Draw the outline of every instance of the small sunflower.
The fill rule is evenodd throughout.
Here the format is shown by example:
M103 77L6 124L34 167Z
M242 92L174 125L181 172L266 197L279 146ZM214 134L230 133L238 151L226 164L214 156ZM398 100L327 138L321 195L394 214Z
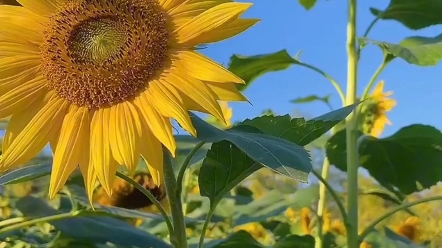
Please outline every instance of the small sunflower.
M301 209L301 227L304 234L310 234L312 230L310 225L311 225L312 220L311 216L311 212L310 208L306 207L305 207Z
M50 183L49 194L52 198L63 186L72 172L79 167L84 176L89 197L91 197L94 183L98 179L106 193L111 195L116 173L120 166L125 166L130 173L134 172L141 156L145 159L156 185L160 185L162 174L162 146L166 147L174 157L176 148L171 119L175 119L186 130L195 137L196 131L191 122L188 111L194 110L212 115L224 122L224 117L218 101L247 101L234 85L245 81L197 51L197 45L217 42L241 33L259 21L255 19L240 19L241 15L251 7L251 3L238 3L226 0L17 0L22 6L0 5L0 118L11 117L5 136L0 164L0 171L5 171L25 163L37 155L49 143L54 154L53 168Z
M421 222L419 218L415 216L412 216L407 218L404 222L396 226L394 229L398 234L407 238L410 240L414 241L418 241L420 240L421 228Z
M391 111L397 103L394 99L389 98L393 93L392 91L388 92L383 92L384 86L384 81L380 81L369 98L364 104L361 112L362 116L362 124L361 122L363 132L371 135L375 137L379 137L385 128L385 124L391 125L391 123L387 116L387 112Z

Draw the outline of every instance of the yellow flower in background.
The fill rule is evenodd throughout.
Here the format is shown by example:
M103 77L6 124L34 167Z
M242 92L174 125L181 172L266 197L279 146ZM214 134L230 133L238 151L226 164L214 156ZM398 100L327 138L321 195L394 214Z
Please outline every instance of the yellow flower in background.
M421 228L421 222L419 218L415 216L411 216L406 219L405 222L398 225L394 228L394 231L400 235L401 235L411 240L416 242L420 240Z
M363 126L362 128L364 132L369 134L375 137L379 137L385 128L385 124L391 125L391 123L387 116L387 112L391 111L397 103L394 99L388 98L394 93L391 91L387 92L383 92L384 88L384 81L380 81L367 101L366 100L365 107L361 112L364 117L363 122Z
M222 128L230 128L233 126L232 122L233 114L233 110L226 101L221 101L220 104L221 110L223 114L225 122L221 122L220 120L213 116L209 116L207 119L208 122L213 124L218 125Z
M172 131L171 117L192 135L197 135L187 111L194 110L212 115L224 122L224 115L218 101L247 101L234 84L245 82L196 50L199 44L217 42L241 33L259 21L255 19L239 19L253 4L225 1L175 0L17 0L22 6L0 5L0 118L12 116L6 132L3 147L3 156L0 161L0 171L5 171L25 163L36 156L49 142L54 154L53 170L50 181L49 196L53 197L61 189L72 172L79 166L84 176L90 198L97 178L107 194L112 195L116 172L121 165L134 172L141 156L145 159L156 185L160 185L162 174L162 145L175 155L176 145Z
M346 235L346 228L344 222L341 220L333 220L331 224L330 231L340 235Z
M305 207L301 209L301 227L304 234L310 234L312 230L311 231L310 225L312 220L311 217L311 212L310 208L306 207Z
M287 208L285 212L285 214L290 220L294 220L298 215L297 211L294 208L290 207L291 208Z
M369 243L365 241L364 241L360 244L360 248L373 248L373 246Z
M234 230L236 232L243 230L249 233L253 237L257 240L261 240L267 242L265 243L270 242L271 236L269 231L263 227L260 223L256 222L251 222L253 223L250 223L235 227Z
M93 201L104 206L113 206L122 208L138 210L151 213L160 213L156 206L140 191L124 180L118 177L114 182L113 187L114 194L110 197L101 186L93 196ZM157 186L154 182L150 174L143 172L137 172L132 178L153 194L158 201L162 204L166 211L170 211L170 206L166 196L166 191L164 185ZM143 220L135 220L135 225L140 225Z

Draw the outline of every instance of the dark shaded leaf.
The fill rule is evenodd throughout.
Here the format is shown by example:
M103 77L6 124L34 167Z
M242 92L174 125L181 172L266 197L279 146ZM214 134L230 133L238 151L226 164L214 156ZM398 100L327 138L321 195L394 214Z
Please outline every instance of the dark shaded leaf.
M303 103L308 103L316 101L320 101L323 102L329 106L330 106L330 101L331 95L328 95L324 97L322 97L315 95L309 95L311 96L297 98L290 101L292 103L298 103L296 104Z
M438 64L442 58L442 35L439 35L435 37L426 37L418 36L408 37L398 44L394 44L387 42L377 41L364 38L360 38L359 40L367 43L371 43L379 46L383 51L388 53L396 57L399 57L411 64L422 66L434 66Z
M50 174L52 170L52 161L48 161L47 163L36 164L23 167L10 171L0 176L0 185L15 184L24 182L36 179Z
M171 246L155 236L134 227L126 222L108 217L95 216L91 217L78 217L53 221L49 221L55 228L71 238L78 239L86 242L101 243L109 242L120 245L147 248L170 248ZM25 216L37 218L52 216L62 213L51 207L41 199L28 196L17 201L16 206L18 210L22 212Z
M240 231L230 235L227 239L214 246L211 247L216 248L236 248L240 247L255 248L265 248L265 246L264 246L254 239L248 232L244 231Z
M395 20L401 23L407 27L411 29L416 30L428 27L433 25L442 24L442 16L439 14L442 13L442 1L438 0L391 0L390 4L385 11L381 11L374 8L370 8L371 13L380 18L384 20Z
M274 248L295 248L293 247L300 248L314 248L315 246L315 240L313 236L307 235L301 236L295 235L291 235L277 242L273 247Z
M373 248L387 248L385 247L392 248L423 248L427 246L422 246L414 243L403 237L396 234L388 228L384 227L382 231L377 231L375 230L370 233L364 241L369 243Z
M420 190L418 184L425 188L429 188L442 180L442 133L434 127L416 124L401 129L393 135L382 139L370 138L363 143L359 149L360 157L360 164L369 171L370 175L374 177L381 184L388 189L397 187L400 192L407 195ZM339 132L330 138L326 146L327 155L331 163L341 170L346 171L347 167L346 162L346 137L345 130Z
M267 73L272 72L284 70L290 67L290 66L299 62L288 54L287 50L282 50L275 53L252 56L248 56L234 55L231 57L228 69L244 80L246 84L236 86L242 91L249 87L254 80L259 77Z

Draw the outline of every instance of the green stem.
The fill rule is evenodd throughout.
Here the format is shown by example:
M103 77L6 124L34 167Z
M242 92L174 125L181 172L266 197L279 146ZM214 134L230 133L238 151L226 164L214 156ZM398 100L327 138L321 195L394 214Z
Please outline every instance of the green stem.
M146 189L141 185L133 179L119 172L117 172L117 176L124 180L133 186L146 196L157 208L163 216L164 218L170 234L171 236L174 231L174 229L170 218L166 211L161 204L151 192Z
M206 142L199 142L198 144L193 147L193 148L187 156L180 168L177 178L177 188L176 193L181 197L183 186L183 181L185 174L186 171L190 164L190 162L191 160L198 151Z
M204 241L205 237L205 234L208 226L214 213L215 208L211 208L206 217L206 220L202 228L199 242L198 247L198 248L202 248L203 246Z
M392 209L385 214L381 216L371 223L359 236L359 240L361 241L374 229L376 225L383 221L385 219L399 211L409 208L416 205L432 201L441 200L442 200L442 196L434 196L436 197L431 197L408 203L398 206Z
M163 147L163 155L164 161L163 167L165 184L166 188L166 192L169 199L170 206L172 215L173 228L174 232L171 234L170 239L175 248L186 248L188 247L187 243L186 228L183 211L183 207L181 198L180 194L177 198L177 180L174 173L172 157L167 148Z
M356 111L352 111L354 112L348 116L346 123L347 124L346 131L347 157L348 192L348 208L347 212L349 221L346 225L347 231L347 243L348 247L358 247L358 167L357 132ZM347 88L346 105L350 105L356 103L357 93L358 58L356 43L356 28L357 4L357 0L349 0L348 3L349 7L348 12L349 17L347 29L347 43L348 63Z
M389 63L389 60L387 60L388 54L386 53L385 52L383 61L382 63L377 69L370 80L362 95L361 100L365 100L368 96L374 85L376 81L380 75Z
M373 28L378 21L380 20L378 16L377 18L374 19L370 24L366 30L363 36L362 37L366 38ZM359 58L361 51L364 48L361 46L359 46L359 48L357 52L358 56L358 58Z
M305 67L314 71L320 74L329 80L335 88L340 97L343 104L345 103L345 95L343 90L339 83L332 77L328 74L318 68L311 65L300 62L298 62L298 65Z

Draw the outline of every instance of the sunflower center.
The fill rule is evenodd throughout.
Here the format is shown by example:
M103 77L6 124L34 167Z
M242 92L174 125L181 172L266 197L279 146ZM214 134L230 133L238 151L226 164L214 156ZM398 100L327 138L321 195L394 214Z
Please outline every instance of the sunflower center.
M161 73L161 69L167 58L168 46L168 32L166 24L166 16L156 0L74 0L70 1L51 17L51 21L45 32L45 41L42 46L42 71L48 82L47 86L59 95L74 104L91 108L97 108L111 106L134 97L141 90L145 88L153 77Z

